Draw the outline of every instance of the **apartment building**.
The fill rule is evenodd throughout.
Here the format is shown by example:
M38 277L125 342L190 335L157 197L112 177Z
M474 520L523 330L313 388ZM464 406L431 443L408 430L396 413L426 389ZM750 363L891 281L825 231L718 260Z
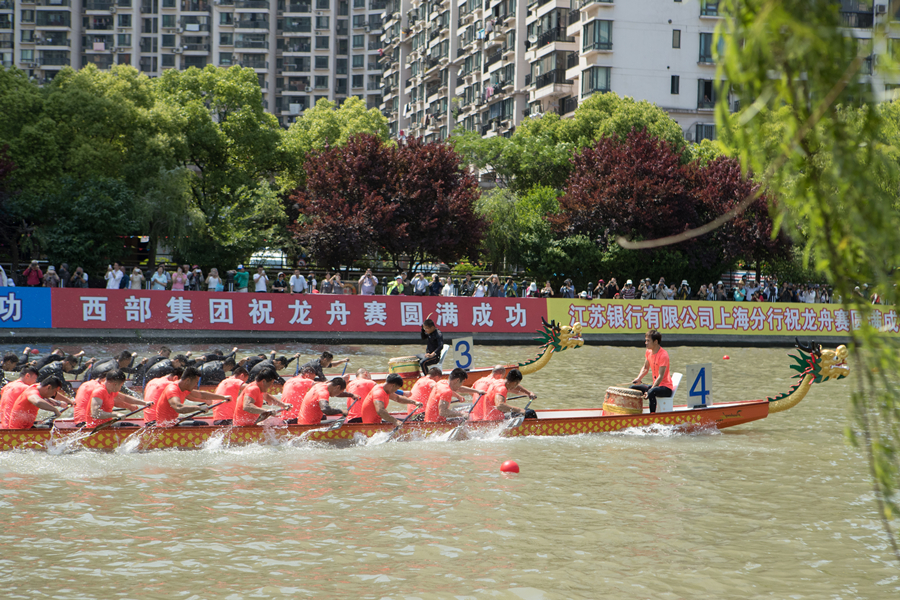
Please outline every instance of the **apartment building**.
M362 97L370 108L381 106L381 18L386 0L0 0L0 56L3 66L18 66L43 83L51 80L62 67L71 66L76 69L91 63L104 70L115 64L129 64L149 76L158 76L166 69L202 68L208 64L225 67L239 65L256 70L263 92L265 109L273 112L285 126L322 97L340 103L349 95Z
M716 69L714 62L714 32L720 19L719 0L642 0L638 2L608 0L391 0L385 13L384 50L385 77L383 110L395 136L414 135L440 140L459 126L486 135L510 135L522 120L551 112L571 117L578 105L592 94L610 91L657 104L681 125L687 139L696 141L715 137ZM897 8L856 0L838 0L846 33L860 39L862 48L872 36L873 25L893 19ZM873 69L875 58L868 58L863 76L871 78L877 91L900 92ZM737 99L728 98L732 111L739 108ZM900 38L900 23L895 28Z

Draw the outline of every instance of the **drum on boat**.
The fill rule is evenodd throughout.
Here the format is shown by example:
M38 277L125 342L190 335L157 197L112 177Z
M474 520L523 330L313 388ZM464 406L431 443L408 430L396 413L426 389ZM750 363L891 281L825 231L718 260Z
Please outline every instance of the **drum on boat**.
M403 390L410 390L421 375L421 367L418 357L414 356L398 357L390 359L388 363L388 374L399 374L404 381Z
M606 391L605 399L603 405L604 414L627 415L638 415L643 413L643 393L639 391L628 388L614 387L609 387Z

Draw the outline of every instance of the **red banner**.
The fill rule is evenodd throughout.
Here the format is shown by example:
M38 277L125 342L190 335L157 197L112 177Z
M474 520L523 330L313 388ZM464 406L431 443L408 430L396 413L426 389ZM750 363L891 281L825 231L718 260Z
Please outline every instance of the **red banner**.
M53 328L92 329L186 329L215 330L390 332L418 330L423 320L431 313L436 324L443 332L533 332L541 327L541 319L547 317L547 303L543 299L341 295L253 293L226 293L54 288L52 292Z

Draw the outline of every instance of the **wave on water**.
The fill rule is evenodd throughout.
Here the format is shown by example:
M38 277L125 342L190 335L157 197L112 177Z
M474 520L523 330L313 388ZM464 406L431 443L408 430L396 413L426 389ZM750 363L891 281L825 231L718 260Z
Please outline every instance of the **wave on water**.
M611 436L624 437L667 437L698 436L721 435L722 432L713 424L699 427L692 424L690 426L678 425L653 424L645 426L628 428L607 433Z

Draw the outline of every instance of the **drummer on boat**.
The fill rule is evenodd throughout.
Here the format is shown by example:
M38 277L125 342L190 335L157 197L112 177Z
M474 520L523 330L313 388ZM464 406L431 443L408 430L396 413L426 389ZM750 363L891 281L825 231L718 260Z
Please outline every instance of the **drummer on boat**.
M649 401L650 413L655 413L657 406L657 397L668 398L672 396L674 387L671 377L669 356L666 350L661 347L662 334L654 329L645 334L645 361L638 376L632 383L631 389L643 392ZM653 381L651 385L641 384L642 380L648 373L652 373Z

